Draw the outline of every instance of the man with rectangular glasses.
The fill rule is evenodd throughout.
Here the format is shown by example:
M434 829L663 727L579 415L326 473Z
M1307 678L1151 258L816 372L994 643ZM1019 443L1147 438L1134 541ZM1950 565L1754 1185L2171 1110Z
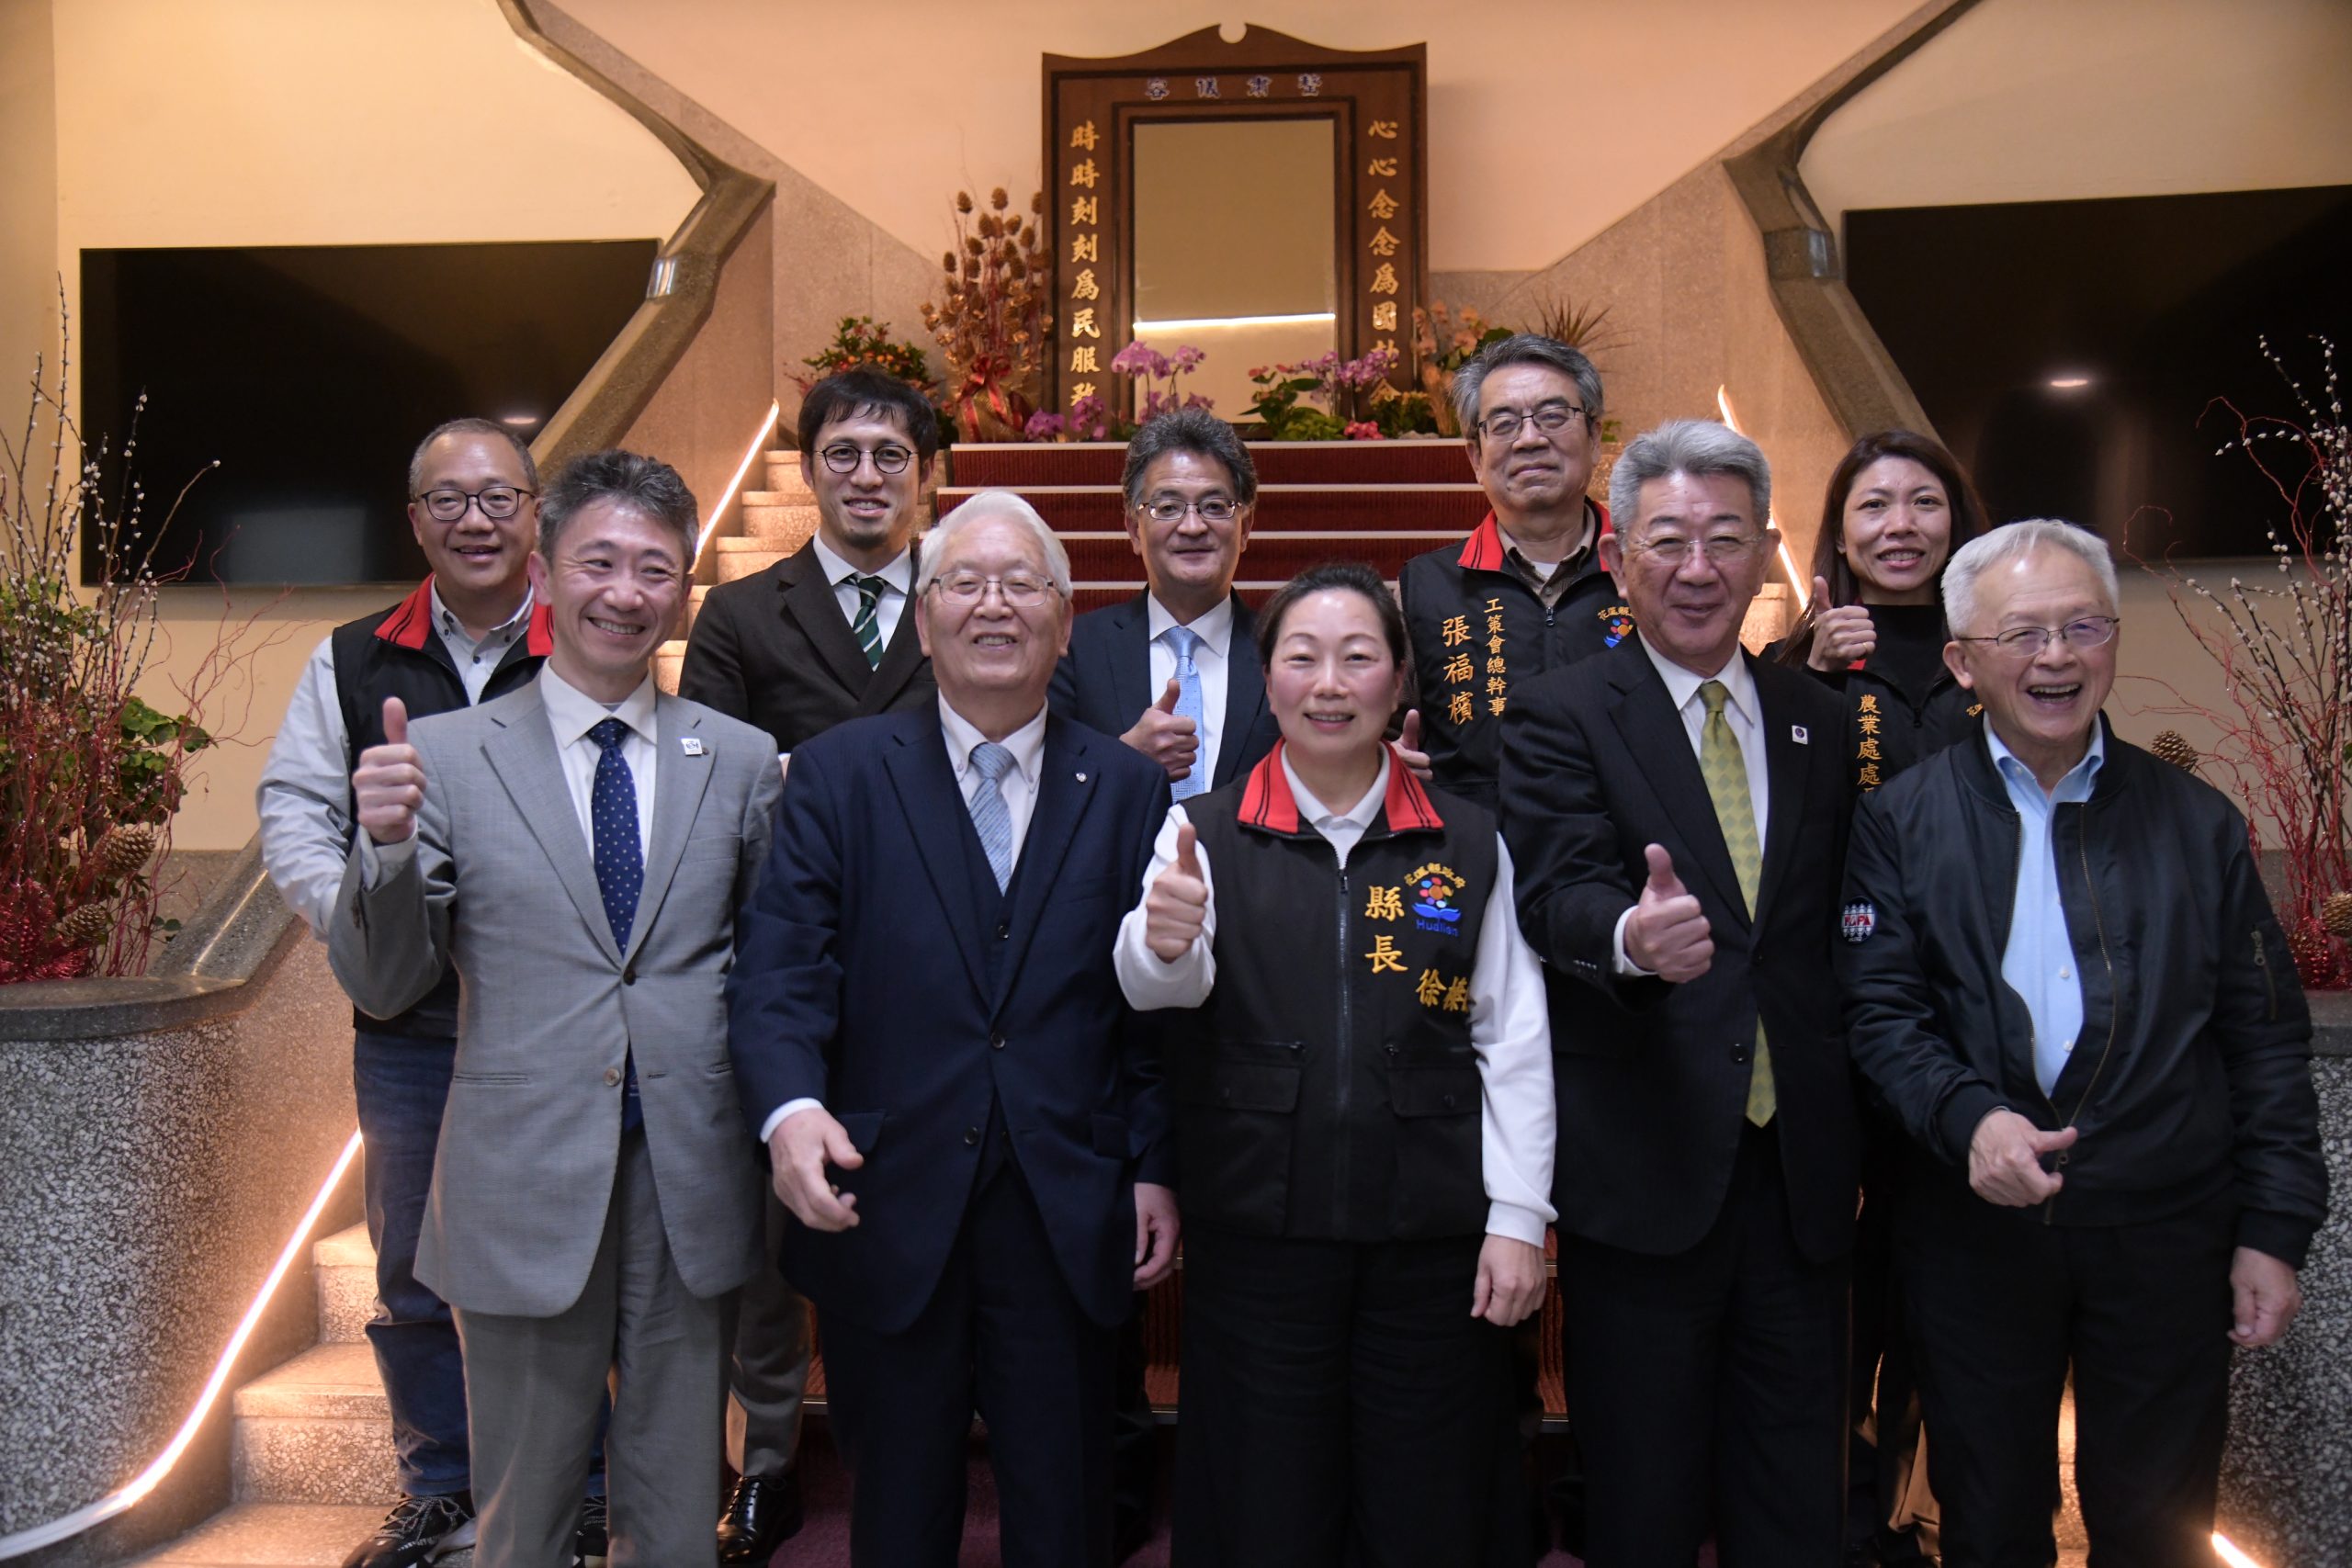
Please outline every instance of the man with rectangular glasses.
M1838 945L1852 1055L1914 1139L1895 1252L1911 1313L1947 1568L2054 1561L2058 1407L2071 1371L2075 1404L2076 1477L2093 1561L2172 1568L2212 1563L2210 1541L2227 1412L2230 1348L2275 1343L2299 1310L2298 1269L2325 1210L2326 1189L2309 1065L2311 1022L2290 950L2257 874L2244 818L2220 792L2116 737L2100 712L2115 677L2119 620L2115 568L2101 539L2064 523L2033 520L1989 531L1953 555L1943 578L1950 668L1984 705L1985 727L1867 797L1854 822Z
M1488 345L1457 372L1451 390L1472 468L1491 505L1487 517L1459 545L1447 545L1406 563L1398 582L1414 649L1423 741L1438 784L1494 808L1500 729L1514 690L1526 680L1618 644L1632 628L1633 615L1599 560L1598 542L1610 527L1608 510L1586 494L1599 450L1604 393L1599 373L1582 352L1549 338L1523 333Z
M781 755L848 718L930 707L937 691L908 607L918 568L926 488L939 443L935 413L919 389L876 370L861 367L826 378L809 389L797 420L802 473L818 497L819 531L800 550L751 577L714 587L692 625L679 694L769 730ZM730 1383L729 1457L740 1477L718 1525L722 1563L764 1563L800 1526L803 1511L796 1459L809 1355L808 1308L788 1281L769 1266L740 1292ZM767 1255L772 1261L781 1242L786 1212L771 1196L767 1207Z

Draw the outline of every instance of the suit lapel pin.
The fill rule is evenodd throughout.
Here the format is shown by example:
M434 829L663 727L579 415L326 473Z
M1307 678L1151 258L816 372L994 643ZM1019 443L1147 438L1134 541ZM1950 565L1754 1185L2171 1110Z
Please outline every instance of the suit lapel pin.
M1809 733L1806 727L1792 725L1791 737L1793 742L1801 745L1809 744Z
M1082 784L1087 783L1088 774L1083 772L1080 772L1075 774L1076 782Z
M682 753L688 757L699 757L705 755L705 747L700 739L694 737L685 737L681 739Z

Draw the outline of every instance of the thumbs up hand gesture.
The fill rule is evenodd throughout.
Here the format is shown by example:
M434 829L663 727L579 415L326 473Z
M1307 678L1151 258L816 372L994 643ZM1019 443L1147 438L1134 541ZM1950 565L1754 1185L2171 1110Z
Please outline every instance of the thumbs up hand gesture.
M399 697L386 697L382 712L385 743L365 749L352 776L352 784L359 825L378 845L387 845L405 840L413 835L416 815L424 795L425 779L417 751L407 741L407 717L404 705Z
M1181 682L1171 676L1160 696L1121 738L1123 742L1159 764L1173 782L1187 777L1197 758L1198 745L1197 727L1192 718L1176 716L1174 710L1181 694Z
M1829 584L1826 578L1815 577L1811 603L1815 607L1815 633L1807 661L1813 669L1826 672L1843 671L1858 660L1866 660L1875 650L1875 628L1867 607L1860 604L1834 607L1828 606Z
M1209 892L1197 858L1195 829L1188 821L1178 828L1177 856L1154 881L1145 901L1145 942L1162 963L1174 963L1184 955L1203 932Z
M1696 897L1688 893L1675 872L1668 851L1655 842L1645 848L1648 875L1624 930L1625 955L1639 966L1672 983L1687 983L1705 975L1713 954L1711 929Z

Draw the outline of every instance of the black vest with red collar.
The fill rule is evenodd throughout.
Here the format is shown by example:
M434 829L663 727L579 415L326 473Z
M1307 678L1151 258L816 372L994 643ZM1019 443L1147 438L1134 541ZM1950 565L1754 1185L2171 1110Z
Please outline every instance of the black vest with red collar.
M1554 607L1549 609L1509 566L1496 517L1492 513L1458 546L1448 545L1408 561L1399 575L1399 593L1414 652L1423 742L1438 783L1492 809L1495 805L1501 726L1514 689L1531 678L1615 646L1634 628L1632 612L1598 560L1598 538L1611 529L1606 508L1589 501L1597 525L1594 547Z
M1481 1159L1481 1079L1470 1033L1470 987L1485 908L1498 866L1495 818L1472 802L1429 790L1394 760L1383 807L1340 868L1334 849L1302 818L1275 748L1245 779L1185 803L1215 882L1216 985L1191 1027L1171 1029L1170 1068L1179 1100L1179 1145L1186 1220L1263 1235L1370 1242L1479 1235L1488 1213Z
M385 611L345 624L331 634L332 656L346 742L345 772L355 767L360 752L384 740L381 711L385 697L400 696L411 719L469 706L466 685L432 623L430 580ZM458 980L450 969L423 1001L394 1018L382 1021L355 1012L355 1026L368 1032L452 1039L457 1032ZM549 609L541 604L535 605L524 636L508 646L482 692L484 702L513 691L533 680L552 646ZM346 816L356 817L347 799Z

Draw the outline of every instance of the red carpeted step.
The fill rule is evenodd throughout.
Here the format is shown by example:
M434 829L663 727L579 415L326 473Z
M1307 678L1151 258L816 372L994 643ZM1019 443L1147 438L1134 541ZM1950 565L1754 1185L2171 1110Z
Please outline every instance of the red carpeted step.
M1400 483L1465 483L1472 478L1464 444L1452 438L1371 442L1254 442L1247 444L1261 484ZM968 488L1118 484L1126 452L1124 443L960 444L948 449L948 478L955 486Z
M1261 531L1326 532L1348 536L1402 530L1465 535L1486 517L1489 505L1476 485L1366 483L1261 487L1255 509L1254 528ZM1054 528L1062 533L1114 532L1124 529L1124 503L1115 486L1029 486L1019 491ZM943 486L937 495L942 516L972 496L973 486Z

